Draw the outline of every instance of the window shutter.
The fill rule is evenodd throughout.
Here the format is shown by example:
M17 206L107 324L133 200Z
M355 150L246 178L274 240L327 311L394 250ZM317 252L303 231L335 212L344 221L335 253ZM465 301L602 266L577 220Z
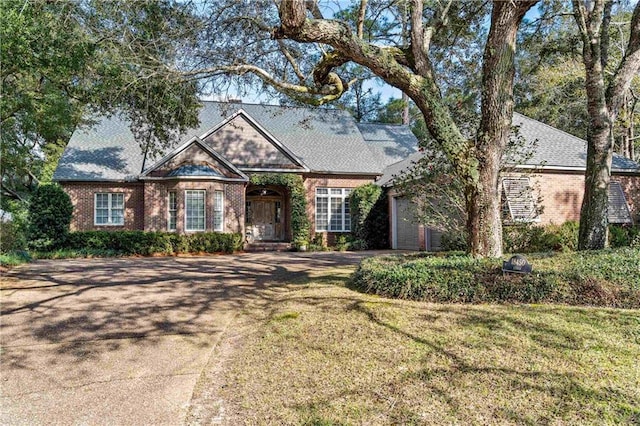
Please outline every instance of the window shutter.
M533 192L529 182L529 178L505 178L503 181L503 192L512 221L517 222L530 222L539 220L535 201L533 196Z
M628 205L626 201L623 189L619 182L611 181L609 185L608 198L608 206L607 217L609 223L618 224L629 224L633 223Z

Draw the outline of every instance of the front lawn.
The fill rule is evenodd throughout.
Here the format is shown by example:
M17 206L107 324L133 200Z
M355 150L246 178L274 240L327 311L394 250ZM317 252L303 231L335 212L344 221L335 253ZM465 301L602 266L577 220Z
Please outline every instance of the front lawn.
M245 330L233 356L225 363L226 372L219 390L228 424L373 424L640 424L640 310L632 310L542 305L439 304L382 298L350 290L344 286L352 270L329 270L289 287L289 291L271 292L267 301L246 312Z

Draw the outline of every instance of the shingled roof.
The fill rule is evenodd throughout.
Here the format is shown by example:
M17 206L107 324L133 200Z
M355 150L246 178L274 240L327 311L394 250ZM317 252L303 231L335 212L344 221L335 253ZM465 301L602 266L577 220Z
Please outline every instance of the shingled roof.
M518 113L514 113L512 125L519 128L518 132L528 146L536 146L532 151L532 156L519 165L523 167L539 167L551 169L571 171L586 171L586 163L587 141ZM400 161L387 166L376 183L382 186L392 185L394 178L412 167L424 155L418 152ZM640 164L614 153L612 171L614 173L640 173Z
M386 167L404 159L418 150L418 140L407 125L369 123L358 123L357 125L369 148L381 166Z
M307 166L311 172L326 173L366 174L374 175L381 174L383 166L370 150L355 122L348 112L337 110L219 102L204 102L199 114L200 126L188 130L175 145L180 145L194 136L200 136L240 110L244 111ZM54 176L55 180L101 181L134 180L143 172L143 167L148 167L159 158L145 158L126 120L113 116L97 119L95 125L77 130L73 135L60 161Z
M526 161L524 165L535 166L551 167L571 170L586 170L587 141L558 129L518 113L514 113L513 120L513 125L519 127L519 133L526 141L537 145L532 157ZM619 173L640 173L640 164L614 153L612 171Z

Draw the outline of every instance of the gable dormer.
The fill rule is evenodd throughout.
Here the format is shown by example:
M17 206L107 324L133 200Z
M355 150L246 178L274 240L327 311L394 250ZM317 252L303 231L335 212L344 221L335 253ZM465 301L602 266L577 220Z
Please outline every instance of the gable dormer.
M297 157L254 119L241 109L220 124L206 132L202 137L202 141L209 147L223 156L240 170L247 171L309 171L301 160Z
M143 173L141 179L206 179L240 181L247 181L249 178L221 155L203 143L201 139L195 137L174 150Z

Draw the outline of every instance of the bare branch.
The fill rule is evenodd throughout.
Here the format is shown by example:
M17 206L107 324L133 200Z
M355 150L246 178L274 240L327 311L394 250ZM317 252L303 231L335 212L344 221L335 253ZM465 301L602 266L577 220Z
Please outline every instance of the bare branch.
M179 74L186 78L199 79L221 75L229 74L234 75L243 75L249 73L253 74L282 93L301 101L309 104L319 106L337 100L348 88L348 84L343 83L339 76L334 73L329 73L325 79L327 83L318 88L304 85L299 85L279 80L263 69L253 65L244 64L238 65L220 66L186 72L175 71Z
M292 67L294 72L302 84L305 80L305 75L301 72L296 60L295 59L285 44L282 40L278 40L278 45L279 43L280 50L283 54Z
M637 74L640 69L640 2L636 4L632 17L629 41L627 46L626 53L619 66L615 76L611 81L607 89L607 97L610 110L610 114L617 114L623 102L624 93L628 91L633 77Z
M359 8L358 16L357 21L357 34L358 38L362 39L363 37L363 29L366 12L366 11L368 0L361 0Z
M318 6L317 0L306 0L306 6L305 4L306 9L310 12L314 19L324 19L324 17Z

